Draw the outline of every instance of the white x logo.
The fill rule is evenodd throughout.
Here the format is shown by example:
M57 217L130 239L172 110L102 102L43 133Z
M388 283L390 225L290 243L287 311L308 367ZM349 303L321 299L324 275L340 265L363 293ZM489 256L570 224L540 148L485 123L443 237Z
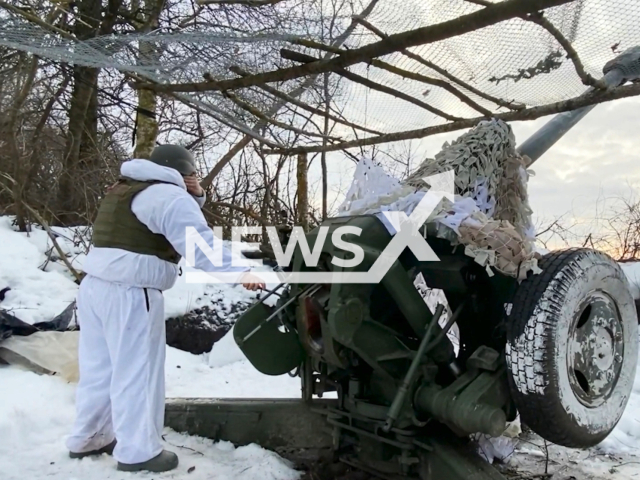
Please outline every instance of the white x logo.
M383 214L397 232L371 268L367 274L372 282L381 280L401 254L407 246L411 250L419 261L439 261L438 257L419 231L434 210L444 197L454 200L454 172L453 170L440 174L423 178L426 183L432 187L426 192L418 204L408 217L405 212L400 211L390 212L383 212Z

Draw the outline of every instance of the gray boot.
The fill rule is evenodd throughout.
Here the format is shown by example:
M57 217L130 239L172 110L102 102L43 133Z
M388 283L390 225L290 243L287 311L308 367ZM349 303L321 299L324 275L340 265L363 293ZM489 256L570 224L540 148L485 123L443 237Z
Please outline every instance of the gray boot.
M145 462L133 464L125 464L118 462L117 470L129 472L148 471L158 473L175 469L179 465L178 457L175 453L163 450L159 455Z
M89 456L100 455L104 453L109 454L107 455L112 455L117 442L116 439L108 445L102 448L91 451L85 452L69 452L69 457L73 459L81 459Z

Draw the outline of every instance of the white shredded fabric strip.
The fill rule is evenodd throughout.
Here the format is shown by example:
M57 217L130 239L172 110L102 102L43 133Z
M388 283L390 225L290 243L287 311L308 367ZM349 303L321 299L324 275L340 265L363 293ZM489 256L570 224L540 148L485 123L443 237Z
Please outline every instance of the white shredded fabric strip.
M382 212L400 211L410 215L430 187L424 182L424 178L453 171L455 175L454 185L455 201L444 199L426 222L436 236L448 240L454 245L464 245L464 251L493 275L492 268L521 280L530 272L540 273L537 263L539 256L535 248L535 230L531 218L532 212L528 202L527 187L528 178L534 173L525 169L525 159L516 152L514 135L510 126L500 119L483 121L451 143L445 143L442 150L432 159L427 159L403 182L386 173L383 168L368 159L362 159L357 166L351 186L338 210L339 216L370 214L377 216L392 235L397 231Z

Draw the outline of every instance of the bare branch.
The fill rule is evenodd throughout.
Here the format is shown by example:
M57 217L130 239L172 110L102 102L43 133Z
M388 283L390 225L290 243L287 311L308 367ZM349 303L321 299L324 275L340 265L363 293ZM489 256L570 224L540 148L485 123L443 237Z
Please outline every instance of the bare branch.
M491 111L483 107L452 85L443 80L429 77L400 68L383 61L377 59L373 59L368 62L371 65L403 77L411 79L427 84L440 87L451 93L480 113L487 115L492 115ZM292 42L306 47L342 54L348 52L342 49L329 46L313 41L302 39L302 40ZM423 63L428 63L418 56L413 54L403 49L402 53L406 53L410 58L417 57ZM504 106L509 106L508 102L497 99L499 103ZM308 57L304 63L318 60ZM361 21L365 24L375 29L372 25L365 21ZM359 80L351 79L358 83L362 83L362 76ZM340 74L346 77L340 69L335 72ZM295 61L297 58L284 56ZM450 74L458 83L465 83L456 79ZM382 38L387 38L387 35L381 35ZM373 33L378 33L379 31Z
M285 0L197 0L198 5L208 5L212 4L223 5L244 5L253 7L257 7L273 5L280 3Z
M565 50L568 58L572 61L577 74L585 85L600 88L606 88L599 84L595 78L585 71L584 67L576 51L569 41L555 25L538 12L531 12L530 14L521 16L523 19L537 24L547 30ZM468 2L488 7L494 4L486 0L466 0Z
M278 149L278 144L268 139L247 127L247 129L237 124L236 121L232 121L220 118L220 114L217 112L213 112L207 108L209 105L202 106L197 104L192 100L184 95L176 93L162 92L166 95L174 98L187 105L195 110L212 117L221 123L229 127L244 133L250 139L248 140L254 139L260 142ZM133 75L127 75L133 78ZM142 77L134 77L138 79Z
M517 104L495 97L484 92L466 82L451 74L446 70L416 54L403 48L400 52L409 58L435 71L471 92L500 106L514 110L524 109L526 105ZM374 33L384 39L390 37L361 17L354 17L355 20Z
M204 212L210 216L217 222L221 223L225 226L230 228L231 226L232 228L232 224L228 222L221 216L216 214L209 210L205 208L202 208L203 212Z
M150 88L163 92L219 91L250 87L267 83L289 80L305 76L333 71L411 47L440 41L467 33L516 17L520 17L525 14L567 3L572 0L507 0L493 6L444 22L392 35L385 39L345 53L333 59L321 60L299 66L275 70L255 75L227 80L194 83L153 85L155 84L138 84L134 88Z
M69 270L74 276L79 283L82 279L82 275L71 265L66 255L59 245L54 234L48 224L38 212L32 207L26 203L23 202L24 207L31 213L36 220L44 229L50 238L54 246L60 257L60 258ZM4 173L1 175L12 183L16 183L12 177ZM0 182L0 187L8 193L12 193L10 189L1 183Z
M252 141L252 136L246 135L237 143L215 164L213 168L200 183L203 189L210 186L214 179L231 160L236 155L241 151Z
M632 84L603 91L599 90L590 92L568 100L519 111L502 113L493 115L493 118L501 119L505 121L512 121L531 120L558 113L575 110L579 108L629 97L640 95L640 84ZM477 117L420 129L389 134L325 146L327 147L318 146L300 147L291 149L265 150L265 154L296 154L302 152L308 152L335 151L344 149L419 138L473 127L480 121L487 117Z
M276 148L281 146L259 135L258 133L243 125L238 124L237 120L232 118L223 111L217 111L213 106L207 105L206 108L197 105L190 99L182 94L170 92L161 92L191 107L198 111L214 118L221 123L229 127L239 131L261 142ZM75 41L77 41L76 37L42 20L37 17L10 5L0 0L0 7L13 11L23 16L28 20L41 26L46 29L59 34L65 38ZM142 84L156 85L153 80L145 76L134 73L130 71L121 71L124 75L132 80L131 85ZM150 88L150 90L158 92L156 88Z
M213 201L215 202L211 202L212 205L218 207L223 207L232 209L240 212L256 220L264 225L269 225L270 223L269 221L261 217L255 213L251 210L234 204L223 202L217 202Z
M422 108L428 111L451 121L462 120L462 118L453 116L424 102L402 92L375 82L341 68L334 72L352 81L363 85L371 89L376 90L406 101ZM286 49L281 49L281 57L295 61L311 63L318 60L314 57Z
M427 84L440 87L457 97L463 102L470 106L477 111L485 115L489 116L493 113L491 111L483 107L466 95L445 81L425 76L424 75L399 68L385 62L375 59L373 59L371 63L372 65L403 77L411 79Z
M251 135L245 135L238 144L234 145L227 154L224 155L216 164L212 170L201 182L202 188L207 188L213 181L213 180L220 172L233 158L238 153L251 142ZM301 95L316 82L317 74L309 77L298 87L288 95L288 97L295 98ZM352 21L348 27L336 38L332 45L339 46L345 42L353 32L357 26L356 22ZM267 112L268 115L275 115L283 106L287 104L287 100L276 101ZM373 11L379 0L371 0L359 15L362 17L366 17ZM259 122L253 128L255 131L263 126L263 122ZM332 57L330 53L323 58L328 59Z
M54 246L60 257L60 258L69 270L74 276L79 283L83 279L83 274L79 273L71 264L66 256L66 255L59 245L54 234L48 224L40 214L32 207L28 204L24 203L25 208L33 215L36 220L45 230L49 236Z
M352 81L363 85L373 90L376 90L406 101L422 108L434 114L451 121L459 121L463 118L450 115L443 111L409 95L394 89L375 82L356 74L340 69L336 73Z
M15 6L9 4L3 1L0 1L0 7L17 14L20 15L31 22L36 24L40 26L45 29L58 34L65 38L72 40L77 40L75 36L49 23L35 15L29 12Z
M585 70L584 66L579 58L578 54L569 41L552 23L541 14L536 12L524 17L525 19L537 24L546 29L566 51L568 57L573 63L577 74L585 85L600 88L605 88L604 86L600 86L596 79L588 73Z
M383 134L381 132L361 126L340 118L329 113L313 107L287 94L267 85L260 85L259 88L284 101L295 105L311 113L328 118L333 121L365 132L376 134ZM245 76L250 74L239 67L233 66L229 69L234 73Z
M265 122L270 123L283 129L292 131L301 135L305 135L311 137L318 137L323 138L323 135L310 132L303 130L279 121L267 116L255 107L240 99L231 92L222 92L223 95L228 98L241 108L247 111L261 120ZM328 137L334 140L340 140L339 138L333 137Z

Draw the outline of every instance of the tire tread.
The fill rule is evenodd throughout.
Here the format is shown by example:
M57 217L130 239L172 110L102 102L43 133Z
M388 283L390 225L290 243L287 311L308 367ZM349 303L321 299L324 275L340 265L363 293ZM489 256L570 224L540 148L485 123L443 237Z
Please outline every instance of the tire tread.
M523 422L538 434L550 442L572 448L582 448L591 446L607 437L608 433L588 435L571 420L556 395L544 395L532 392L524 394L518 389L518 384L523 382L543 387L553 382L554 371L551 359L556 325L553 319L559 313L569 282L554 282L555 277L561 272L568 272L569 277L579 274L579 269L574 262L584 255L591 256L600 263L619 265L607 255L601 252L583 248L571 248L546 254L539 263L542 272L531 276L522 282L515 294L507 326L508 342L512 350L507 350L508 379L514 401ZM540 300L549 289L551 283L554 283L555 294L548 304L548 308L538 310L546 313L547 322L539 319L532 326L529 322ZM532 357L515 347L516 341L523 333L527 335L527 340L535 342ZM543 340L535 341L536 336Z

